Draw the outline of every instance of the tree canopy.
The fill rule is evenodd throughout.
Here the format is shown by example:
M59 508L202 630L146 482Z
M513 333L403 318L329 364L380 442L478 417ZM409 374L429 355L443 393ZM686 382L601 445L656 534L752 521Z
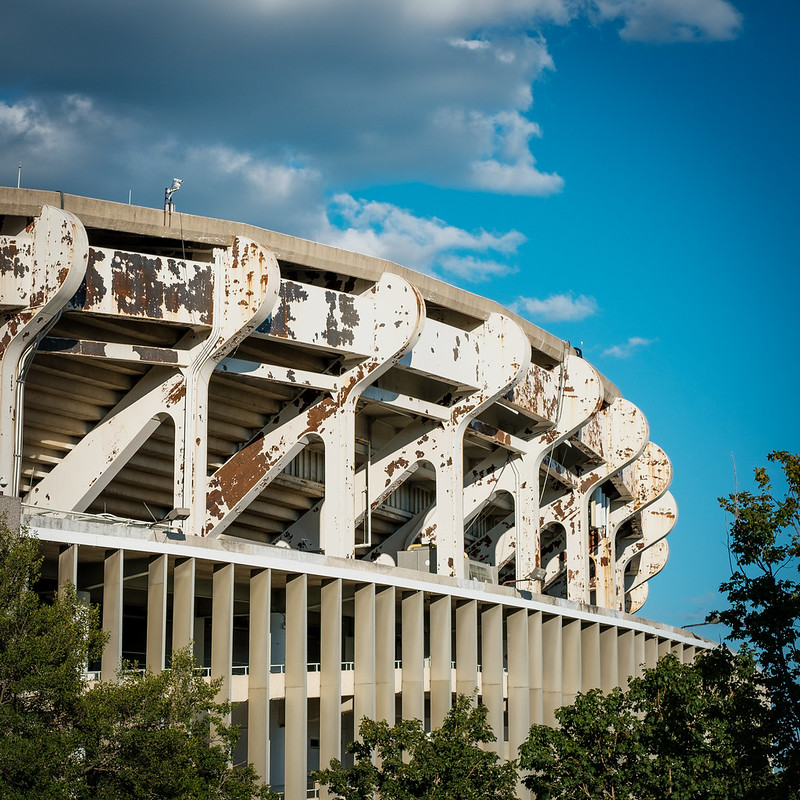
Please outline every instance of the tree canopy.
M666 656L639 678L630 679L627 692L618 688L605 695L597 689L579 695L573 704L556 710L559 727L534 726L520 749L519 767L531 773L522 780L539 800L567 800L612 798L616 800L659 800L666 797L703 800L733 800L774 796L775 781L769 758L771 750L765 703L756 678L756 668L749 654L736 655L722 649L702 653L692 664L682 664L673 656Z
M493 752L482 749L480 744L495 741L495 736L486 720L486 707L473 707L471 697L459 696L440 727L427 734L419 720L405 720L391 727L387 722L363 719L359 727L360 739L347 746L354 759L353 767L344 767L340 761L332 760L329 767L313 774L313 778L343 800L369 800L376 796L382 800L514 800L517 775L513 762L504 762Z
M784 491L775 488L766 468L755 469L756 492L738 491L718 501L732 517L729 533L729 547L732 558L732 576L719 588L727 594L730 608L711 614L730 627L732 640L745 642L752 648L760 668L760 678L771 701L771 719L774 729L774 763L785 779L796 785L800 783L800 692L800 456L777 450L768 455L769 461L781 467Z
M73 588L46 602L35 592L41 566L37 541L0 523L0 731L0 797L16 800L110 800L122 797L138 800L161 800L165 798L208 800L245 800L277 797L261 784L252 767L232 768L231 761L238 730L226 723L229 705L214 702L218 684L206 682L198 673L188 649L173 653L171 669L155 674L123 669L119 682L85 685L82 675L87 661L100 655L104 638L97 625L97 610L79 603Z

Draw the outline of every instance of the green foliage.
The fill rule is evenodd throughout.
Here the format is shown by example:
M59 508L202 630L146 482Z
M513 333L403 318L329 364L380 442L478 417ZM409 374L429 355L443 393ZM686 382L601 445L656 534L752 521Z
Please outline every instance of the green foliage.
M98 627L97 610L79 603L73 589L46 603L35 592L41 566L37 540L12 530L0 519L0 767L0 797L10 800L109 800L123 797L135 800L170 798L205 800L245 800L277 797L259 782L252 767L233 769L230 764L237 730L225 722L231 706L214 702L218 685L206 683L196 670L188 650L173 653L172 669L159 674L122 672L119 683L104 683L87 689L81 677L87 660L98 657L105 639Z
M581 798L625 800L659 800L664 797L711 800L779 797L769 759L770 748L767 710L757 683L754 663L748 653L735 655L721 649L701 654L693 664L681 665L672 655L661 659L656 667L629 681L628 692L617 689L605 696L598 689L579 695L574 703L555 712L560 728L534 726L520 750L519 767L532 773L522 781L541 800L565 800Z
M73 757L80 745L74 721L80 715L83 666L87 658L98 656L103 640L98 630L96 610L81 605L72 590L51 604L42 602L35 590L41 567L37 542L21 533L9 530L4 519L0 519L0 731L0 796L7 798L49 798L68 797L67 784L80 771Z
M750 643L761 669L761 677L771 702L771 713L774 730L774 763L787 781L786 796L791 792L800 793L794 786L800 783L800 688L800 456L779 451L768 454L769 461L780 465L786 487L783 497L777 496L766 468L754 471L758 492L738 492L720 500L720 505L734 517L730 530L730 549L734 562L731 579L719 588L727 594L730 608L721 612L712 612L731 628L731 639Z
M103 683L84 695L83 738L83 783L77 797L100 800L116 798L229 798L233 800L277 797L260 785L252 767L231 770L230 763L238 733L226 720L231 705L217 703L214 698L220 682L207 683L198 673L190 652L188 648L173 653L171 669L157 674L124 672L119 683Z
M516 771L513 763L500 761L496 753L483 750L479 744L495 741L495 737L486 720L486 707L473 707L470 697L459 696L440 727L427 735L419 720L403 721L391 727L385 722L377 722L364 718L359 728L360 740L347 745L356 763L347 769L337 760L332 760L329 768L313 773L313 778L344 800L370 800L375 796L383 800L409 800L416 798L427 800L515 800Z

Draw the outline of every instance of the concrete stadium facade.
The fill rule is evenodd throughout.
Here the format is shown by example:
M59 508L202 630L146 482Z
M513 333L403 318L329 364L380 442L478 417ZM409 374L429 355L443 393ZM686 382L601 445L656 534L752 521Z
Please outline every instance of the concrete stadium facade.
M222 682L220 697L237 701L234 717L244 730L239 755L291 800L307 797L309 771L341 755L361 718L417 718L437 727L457 693L476 694L487 707L500 754L513 756L532 722L547 722L581 690L618 686L669 651L688 661L707 640L634 615L647 599L648 580L667 563L667 536L677 518L668 456L649 439L645 416L569 345L491 302L395 264L241 224L40 191L0 189L0 414L0 480L4 504L42 542L45 590L71 583L100 607L109 642L91 677L113 679L123 657L161 671L173 648L192 643L199 663Z

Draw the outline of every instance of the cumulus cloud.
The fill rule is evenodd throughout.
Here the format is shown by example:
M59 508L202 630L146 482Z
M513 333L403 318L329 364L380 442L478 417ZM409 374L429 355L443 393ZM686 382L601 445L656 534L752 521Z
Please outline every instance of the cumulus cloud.
M623 359L629 358L635 352L654 343L656 339L648 339L640 337L630 337L624 344L611 346L607 348L602 352L602 356L607 357Z
M557 173L541 173L535 166L535 159L530 149L530 138L542 136L540 127L517 112L501 112L488 120L492 130L492 148L488 158L471 162L470 169L475 187L498 193L521 195L548 195L561 191L565 182Z
M578 321L594 315L598 310L598 304L594 297L583 295L575 296L570 293L551 295L545 298L519 297L512 305L513 310L528 317L534 322L543 321L553 322Z
M493 275L509 274L512 268L485 256L489 254L513 255L526 238L516 231L498 234L483 230L467 231L433 217L423 218L392 204L360 200L344 193L333 198L323 223L317 232L317 237L326 242L342 248L392 260L417 271L432 273L444 271L470 281L484 280Z
M567 25L580 16L619 26L623 38L650 41L732 38L740 28L741 16L727 0L402 0L392 3L353 0L232 0L223 8L213 0L176 0L146 10L134 0L103 3L93 0L39 0L35 3L11 3L3 16L5 29L15 32L0 49L0 152L8 157L9 180L15 180L17 161L23 161L23 184L121 200L132 190L134 202L159 206L166 183L176 174L186 180L177 207L190 212L233 218L382 255L416 268L476 280L507 273L521 234L472 231L384 204L369 204L356 199L353 187L414 181L441 187L528 196L548 196L563 189L562 166L536 160L537 139L548 134L535 122L533 87L554 65L541 31L546 24ZM579 319L597 309L593 299L563 295L519 302L542 319ZM138 58L120 49L118 30L153 57ZM29 58L32 40L48 59Z
M594 0L600 20L620 20L624 23L619 35L625 40L647 42L666 42L708 40L729 40L735 38L741 29L742 14L725 0L645 0Z

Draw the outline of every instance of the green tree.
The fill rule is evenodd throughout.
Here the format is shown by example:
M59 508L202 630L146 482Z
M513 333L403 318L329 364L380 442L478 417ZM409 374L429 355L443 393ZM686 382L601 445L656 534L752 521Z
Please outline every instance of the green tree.
M473 707L470 697L459 696L440 727L429 734L425 732L419 720L405 720L393 726L364 718L359 726L360 740L348 745L348 751L353 754L355 763L352 767L345 767L337 760L332 760L329 768L313 773L313 778L344 800L369 800L376 796L382 800L409 800L413 798L428 800L514 800L517 775L513 762L502 762L496 753L481 749L480 744L495 741L495 737L486 719L486 707Z
M721 649L701 654L693 664L683 665L669 655L640 677L629 680L628 691L616 689L606 695L597 689L579 695L574 703L555 712L560 727L534 726L520 750L519 767L530 772L522 781L541 800L601 799L628 800L659 800L664 797L704 800L733 800L778 797L770 759L770 727L754 663L748 653L737 655Z
M84 694L84 713L81 720L83 751L83 780L76 795L87 800L110 800L121 797L159 800L173 798L248 800L252 798L278 798L258 781L253 767L230 768L239 730L225 721L231 705L214 701L220 681L206 682L199 673L187 647L172 654L171 669L157 674L128 671L121 674L119 682L99 684Z
M101 800L124 797L133 800L179 798L186 800L245 800L277 797L261 784L252 767L234 768L230 765L238 730L225 722L231 706L214 702L219 684L207 683L197 672L188 650L174 653L171 670L157 674L123 671L118 682L87 687L82 678L85 662L100 655L104 638L98 627L97 610L80 604L73 589L47 602L35 592L41 568L37 541L22 532L14 532L0 519L0 757L0 797L10 800Z
M777 450L768 455L769 461L780 465L785 483L783 497L774 489L768 471L762 467L755 470L756 492L737 492L719 500L721 506L732 515L729 546L733 561L731 578L719 587L727 596L731 607L720 612L711 612L730 628L732 640L745 642L752 648L761 670L761 677L771 702L771 713L774 730L774 763L785 780L785 796L800 794L800 718L800 456Z
M83 689L82 672L86 660L98 655L103 641L97 625L96 610L80 604L72 590L46 604L35 591L41 568L37 541L21 533L10 530L2 517L0 521L0 732L0 796L7 798L52 798L69 797L69 787L81 772L75 756L81 746L74 722L81 714Z

